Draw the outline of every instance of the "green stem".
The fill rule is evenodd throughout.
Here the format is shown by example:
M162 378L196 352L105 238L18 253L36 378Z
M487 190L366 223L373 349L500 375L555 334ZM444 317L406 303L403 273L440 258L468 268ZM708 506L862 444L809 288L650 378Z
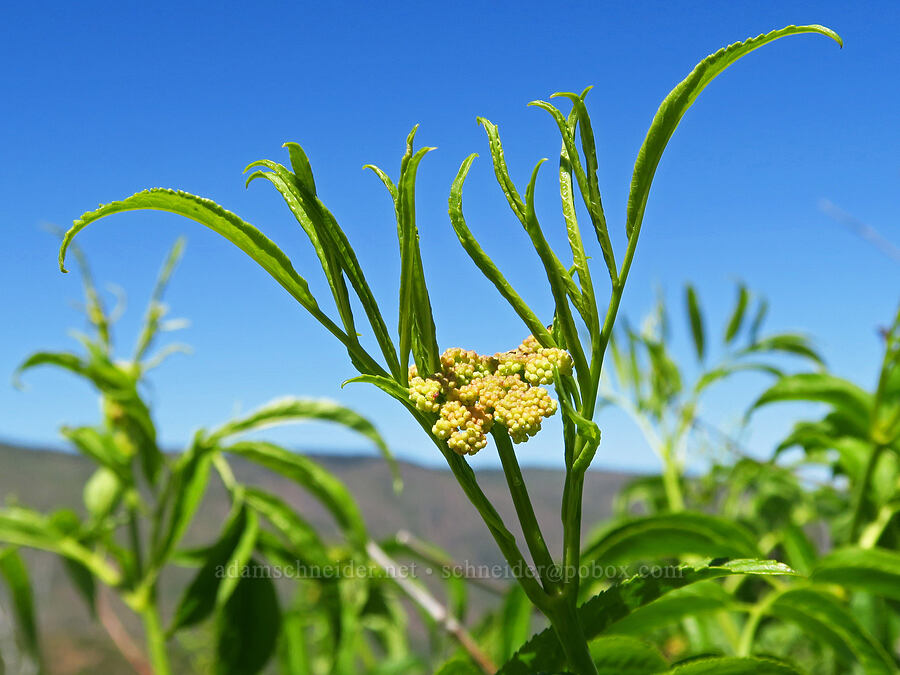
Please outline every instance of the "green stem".
M886 447L882 445L877 445L873 450L869 457L865 467L863 476L858 486L855 501L850 534L851 540L856 540L859 536L859 531L861 527L870 486L878 461L882 453Z
M551 623L564 651L569 666L579 675L597 675L598 671L593 661L581 622L577 612L575 602L567 596L562 596L549 616Z
M564 579L570 580L570 571L576 572L571 579L577 588L579 578L582 504L583 496L584 474L569 470L567 478L567 489L566 512L563 519L564 538L563 547L563 557ZM577 454L583 446L583 440L579 436L575 446Z
M553 592L558 586L558 581L555 577L555 564L549 552L534 511L511 441L505 429L497 425L492 431L515 508L530 552L546 591Z
M435 437L431 432L431 426L426 419L414 412L414 416L444 456L452 472L469 500L478 511L518 581L529 599L542 612L546 611L548 597L541 586L531 574L530 569L516 543L514 535L506 527L501 517L479 486L471 468L462 458L447 447L446 443Z
M155 592L141 613L144 625L149 658L155 675L170 675L171 671L168 660L165 635L156 605Z
M141 577L143 573L143 556L139 522L137 509L134 505L130 505L128 509L128 521L129 537L132 549L135 559L135 569L137 578Z
M738 647L737 656L742 657L751 657L753 644L760 622L771 606L780 595L781 591L774 591L767 596L751 610L742 631Z
M676 512L684 510L684 501L682 493L680 480L681 478L678 463L674 456L673 448L669 444L665 444L663 454L663 480L668 506L671 511Z

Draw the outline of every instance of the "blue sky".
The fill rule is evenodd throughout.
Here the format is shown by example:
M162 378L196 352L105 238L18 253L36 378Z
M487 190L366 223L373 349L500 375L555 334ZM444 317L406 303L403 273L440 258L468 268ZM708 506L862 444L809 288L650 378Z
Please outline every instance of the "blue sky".
M514 180L524 184L536 159L558 153L558 135L548 115L525 104L553 93L596 85L588 100L600 153L600 178L607 214L620 246L628 184L636 153L658 103L700 59L721 46L790 23L822 23L843 35L845 48L817 36L789 37L744 59L707 89L676 131L658 171L623 309L635 319L651 308L656 287L674 301L678 354L688 355L679 303L686 280L697 285L712 324L724 323L739 278L772 302L769 327L813 334L833 370L864 384L872 382L880 356L876 327L887 323L896 304L899 266L821 212L818 201L826 198L899 243L898 200L900 4L887 2L675 3L457 3L440 8L418 3L185 3L170 8L134 3L18 3L3 10L0 85L0 209L3 330L0 334L0 439L59 446L58 426L96 421L97 403L85 385L50 370L31 373L25 393L1 383L31 350L74 346L66 331L83 323L71 304L81 296L78 279L55 270L56 242L40 228L47 223L67 226L85 210L152 186L176 187L212 198L262 229L285 249L325 305L325 287L303 235L276 193L261 181L244 190L241 169L257 158L284 160L283 141L300 141L311 158L321 196L343 224L389 317L396 313L397 253L392 208L381 184L360 166L374 162L396 175L407 131L420 122L419 143L438 146L421 164L417 214L442 348L459 344L492 353L518 344L525 330L461 252L446 214L448 186L465 155L480 152L467 184L465 207L470 226L517 288L540 311L548 313L551 301L537 260L493 181L478 114L499 123ZM116 330L121 346L130 351L146 298L165 251L180 233L188 234L188 250L168 297L174 316L188 317L193 325L177 337L194 345L195 355L175 357L154 375L151 398L164 443L175 448L195 430L281 395L328 396L374 417L399 456L434 465L441 458L395 403L371 389L338 385L354 374L343 350L261 270L216 234L176 217L155 213L118 216L91 227L80 238L101 282L113 282L127 290L131 305ZM601 419L605 434L597 466L651 470L656 462L628 422L615 414ZM328 427L308 425L276 432L275 439L306 448L367 451L365 443ZM707 415L727 428L765 383L751 378L721 389ZM748 442L759 455L767 453L800 408L760 413ZM560 465L556 434L549 431L520 449L523 464ZM563 242L551 170L539 185L540 211L553 242ZM497 463L490 449L475 459L480 466Z

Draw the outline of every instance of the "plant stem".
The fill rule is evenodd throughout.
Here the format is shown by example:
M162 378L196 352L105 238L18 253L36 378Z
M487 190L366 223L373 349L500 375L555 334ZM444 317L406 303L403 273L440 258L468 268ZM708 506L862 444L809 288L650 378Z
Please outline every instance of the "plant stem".
M885 448L883 445L876 445L869 457L865 467L863 476L856 493L851 529L850 538L855 541L858 538L864 514L870 484L880 457Z
M491 433L495 440L503 469L513 501L529 550L545 589L549 593L557 588L557 579L555 579L555 564L549 552L531 503L523 477L513 449L511 439L503 428L495 426Z
M431 425L417 414L416 418L444 456L455 477L469 500L478 511L510 567L516 574L517 580L532 603L542 611L546 611L548 597L539 583L530 573L530 569L516 543L514 535L506 527L502 519L478 484L471 467L458 455L447 448L446 444L431 434ZM521 576L517 573L521 570Z
M130 542L135 559L135 569L137 577L140 578L143 572L143 556L139 522L138 517L137 509L133 504L128 507L128 525Z
M668 506L671 511L676 512L684 510L684 501L681 489L680 478L680 471L676 459L675 461L673 448L667 443L663 449L663 480Z
M562 646L569 666L579 675L597 675L597 669L592 658L582 625L577 613L575 603L575 596L561 596L549 616L551 623Z
M164 631L162 627L156 602L154 589L146 606L141 613L144 625L149 658L155 675L170 675L171 671L169 665L166 647L166 640Z

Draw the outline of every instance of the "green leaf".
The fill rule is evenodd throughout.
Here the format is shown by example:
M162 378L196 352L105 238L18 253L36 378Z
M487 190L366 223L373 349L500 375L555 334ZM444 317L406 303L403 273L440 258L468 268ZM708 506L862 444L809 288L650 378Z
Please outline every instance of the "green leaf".
M757 372L769 374L778 377L783 376L783 372L779 369L771 365L764 363L752 363L745 362L741 363L732 363L721 366L705 372L698 380L694 387L694 391L699 393L714 383L731 376L740 372Z
M607 633L639 635L652 635L654 631L671 626L688 617L697 617L709 613L736 609L740 605L720 584L711 581L697 583L671 592L649 604L635 610L620 620L615 622L607 629Z
M452 185L449 201L449 213L454 230L463 248L487 279L491 282L519 316L538 341L543 345L556 346L543 322L539 319L516 291L512 287L474 237L466 224L462 210L462 189L472 163L478 154L471 154L462 164Z
M783 620L798 624L808 636L832 647L849 663L859 662L866 674L897 672L893 660L883 647L862 628L850 612L831 595L813 589L797 588L782 592L769 607L769 613Z
M807 575L815 564L818 557L818 553L813 543L799 525L789 521L783 528L781 542L786 554L787 562L795 569L802 574Z
M181 457L175 466L166 489L166 495L172 502L164 502L167 510L158 516L154 524L153 545L153 560L156 567L162 567L185 533L205 494L211 467L211 453L205 448L198 445L196 438L192 448Z
M867 592L900 601L900 553L883 549L844 548L832 552L819 561L812 570L811 579L817 582L838 584L851 589Z
M657 578L639 575L615 585L595 596L579 607L578 612L588 640L594 639L605 632L610 626L638 609L656 600L671 591L702 581L738 574L769 575L788 575L795 574L791 568L776 561L752 560L733 560L719 564L696 568L686 567L671 568ZM534 636L498 671L498 675L531 675L537 671L556 671L563 666L565 657L556 635L552 629L547 629Z
M183 254L185 243L185 237L179 237L173 245L163 265L158 277L149 302L133 359L133 363L139 363L150 348L162 325L161 320L165 315L165 307L162 302L165 291L172 274Z
M534 214L533 197L534 185L539 167L545 159L540 160L532 173L529 189L532 193L532 203L529 207L528 198L523 202L509 174L497 126L484 118L478 117L477 121L485 130L489 140L489 147L492 158L495 176L511 208L528 235L544 266L551 284L561 284L586 321L589 321L589 313L584 309L580 291L566 268L560 261L545 239Z
M755 353L780 352L806 358L820 365L825 365L822 357L814 350L806 336L795 334L785 333L770 336L755 340L752 344L737 354L740 355Z
M263 669L275 651L281 626L281 612L275 587L268 575L268 569L251 560L248 569L248 577L242 578L217 617L216 628L216 662L214 672L218 675L253 675Z
M800 33L816 33L829 37L842 44L840 37L829 29L819 25L799 26L792 25L722 48L699 63L689 75L670 92L660 105L637 156L629 194L626 221L626 233L629 239L639 234L653 178L667 144L684 115L707 85L733 63L754 50L779 38Z
M725 333L725 342L730 343L734 340L741 328L748 304L749 300L749 292L745 284L740 284L738 291L738 297L733 311L727 325Z
M96 605L96 584L95 579L91 571L83 564L75 560L64 557L62 559L64 569L66 574L78 593L82 596L92 617L96 618L97 614Z
M346 427L364 436L373 442L387 462L394 478L395 487L398 491L402 485L398 464L386 443L371 422L354 411L331 401L320 399L301 399L289 397L270 402L247 416L229 422L210 434L207 439L208 444L215 444L229 436L278 424L308 420L330 421Z
M406 366L409 351L403 347L405 339L411 347L420 373L433 373L439 370L439 349L437 343L431 305L425 280L419 244L419 234L416 222L415 197L415 186L418 167L425 154L437 148L425 147L414 153L412 149L417 126L412 129L407 139L407 150L401 162L401 169L397 187L396 209L401 258L399 337L401 345L401 365Z
M114 586L121 582L119 572L107 565L103 557L87 549L77 538L80 523L74 513L69 514L74 520L74 527L65 528L58 525L58 518L50 517L23 507L9 507L0 510L0 541L16 546L29 547L49 551L73 560L85 566L96 576L108 585Z
M628 636L617 635L600 637L590 642L590 649L593 660L597 668L598 675L621 675L625 673L632 675L649 675L658 673L668 667L668 663L654 647L642 641Z
M693 286L689 285L686 288L686 301L691 331L696 352L698 358L703 359L705 352L705 333L703 323L703 319L696 292Z
M296 482L311 492L329 510L345 533L349 541L360 549L364 548L368 538L364 521L355 500L341 481L308 457L290 452L274 444L256 441L243 441L224 448L224 451L261 465Z
M312 566L327 566L330 562L325 545L316 529L285 502L276 496L261 490L249 487L244 489L243 493L246 504L266 518L292 547L290 551L294 558Z
M865 434L869 429L872 404L871 396L856 385L846 380L824 373L802 373L783 377L761 395L751 407L751 412L766 404L787 401L806 401L827 403L846 415L847 419L853 421L855 431Z
M17 628L22 640L23 646L32 659L36 662L40 662L40 652L38 630L33 592L26 565L15 548L8 548L0 551L0 575L8 586Z
M596 299L587 256L585 251L577 218L572 177L573 164L568 153L566 140L564 137L560 154L559 167L559 182L562 211L566 225L567 236L573 259L573 269L578 276L583 297L583 307L589 314L586 320L589 332L595 342L600 340L600 321L596 303ZM609 240L601 204L598 212L603 219L602 223L591 216L599 239L605 234L605 241ZM578 117L578 112L573 105L567 121L567 128L573 133ZM614 260L611 255L607 257L604 251L607 262L611 280L615 281L617 273ZM584 191L581 196L587 201ZM596 229L601 224L601 231ZM591 133L591 144L593 138Z
M352 340L322 312L309 290L307 282L296 272L287 256L270 240L262 232L212 201L181 191L156 188L138 193L121 201L106 204L94 211L86 213L66 232L59 254L60 269L65 272L65 256L69 244L77 234L90 224L107 216L134 210L156 210L174 213L195 221L211 229L227 239L243 251L267 272L293 297L352 352Z
M60 432L68 440L83 454L101 466L107 468L122 481L127 484L131 482L131 476L129 464L131 458L115 442L110 434L93 427L85 427L73 428L63 427Z
M207 550L205 561L183 593L176 608L169 634L202 621L210 615L216 607L222 607L236 587L255 547L258 524L255 514L242 503L236 503L219 539Z
M678 665L667 671L664 675L800 675L800 671L787 664L768 658L746 657L701 657Z
M248 182L258 176L266 178L275 185L312 243L328 280L349 336L354 339L349 327L353 325L352 313L341 271L346 274L364 309L392 374L396 377L401 374L396 352L383 318L350 242L332 214L317 197L311 167L303 149L297 143L287 143L293 170L292 174L279 164L265 160L253 163L248 168L263 166L270 169L271 173L258 172L248 177Z
M748 338L750 345L756 342L759 333L767 315L769 305L767 300L761 299L758 304L756 313L751 323L748 333Z
M531 634L531 626L534 609L526 595L517 584L508 591L499 614L500 624L499 656L502 663L512 657L517 650L526 642Z
M600 563L633 562L690 554L712 557L751 557L759 554L756 538L749 530L727 519L701 513L682 512L636 518L623 524L613 526L589 542L584 549L583 556L584 560L595 560Z
M255 171L247 177L247 186L256 178L265 178L276 188L307 235L318 257L346 332L352 340L357 336L348 291L345 283L341 264L336 255L336 247L330 232L326 231L322 212L311 195L305 194L299 180L283 166L269 160L259 160L250 164L245 171L261 166L270 171Z

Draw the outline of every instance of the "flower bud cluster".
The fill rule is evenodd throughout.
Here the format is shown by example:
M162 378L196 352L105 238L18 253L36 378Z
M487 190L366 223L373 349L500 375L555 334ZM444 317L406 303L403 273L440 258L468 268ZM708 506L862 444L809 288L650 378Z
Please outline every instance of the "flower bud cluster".
M432 429L436 436L447 441L449 447L459 454L474 454L487 445L487 435L495 423L503 426L515 444L523 442L540 430L542 420L556 413L557 404L542 386L551 383L555 372L571 374L572 360L566 351L555 348L542 348L531 335L516 350L492 356L479 355L474 351L451 347L441 355L441 371L426 378L420 376L415 366L410 367L408 380L410 401L421 411L440 414Z

